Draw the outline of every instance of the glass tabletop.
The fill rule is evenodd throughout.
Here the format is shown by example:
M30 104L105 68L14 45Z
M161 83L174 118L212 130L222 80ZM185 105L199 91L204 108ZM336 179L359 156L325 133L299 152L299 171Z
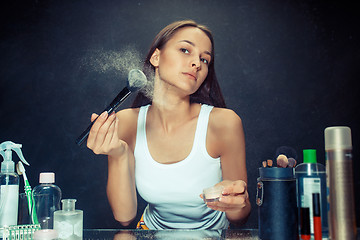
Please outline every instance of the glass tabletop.
M167 239L176 240L198 239L215 240L231 239L248 240L258 240L258 231L255 229L251 229L245 230L241 229L233 230L128 230L106 229L85 229L83 233L83 240L99 239L134 240L169 240Z

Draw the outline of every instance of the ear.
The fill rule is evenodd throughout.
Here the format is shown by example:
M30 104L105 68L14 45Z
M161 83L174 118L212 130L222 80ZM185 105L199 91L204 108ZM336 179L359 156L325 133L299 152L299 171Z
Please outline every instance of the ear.
M157 48L156 48L152 55L150 59L150 62L154 67L158 67L159 65L160 54L160 50Z

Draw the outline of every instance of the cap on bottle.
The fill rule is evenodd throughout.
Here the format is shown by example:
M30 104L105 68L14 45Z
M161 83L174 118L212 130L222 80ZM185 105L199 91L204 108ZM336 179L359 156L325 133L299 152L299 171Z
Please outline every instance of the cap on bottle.
M306 163L317 163L316 150L317 149L304 149L303 152L303 162Z
M42 172L44 173L40 173L39 182L40 183L55 183L55 173L51 172Z
M325 150L331 150L338 149L343 150L347 149L350 150L352 149L351 130L349 127L343 126L333 126L335 127L330 127L326 128L324 132L325 138Z
M6 141L0 144L0 154L4 159L4 160L1 164L1 172L6 173L10 173L15 172L15 164L13 160L12 159L12 151L15 151L18 156L22 162L28 165L30 164L25 160L21 151L22 144L16 144L10 141Z

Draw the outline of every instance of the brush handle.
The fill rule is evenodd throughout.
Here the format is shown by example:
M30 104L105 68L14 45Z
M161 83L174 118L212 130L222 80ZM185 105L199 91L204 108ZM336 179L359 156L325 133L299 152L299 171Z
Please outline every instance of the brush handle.
M108 111L106 112L110 115L113 112L120 106L122 102L124 102L127 97L131 94L131 92L126 86L115 98L110 104L103 112ZM80 146L81 146L88 136L93 125L97 118L92 122L91 122L89 126L87 128L76 140L76 144Z
M38 221L35 206L34 208L35 203L33 203L32 194L32 190L28 180L26 179L24 179L25 185L24 189L27 197L28 208L29 210L29 214L31 217L33 224L37 224L39 223Z
M29 186L29 182L26 179L25 184L25 185L24 189L26 194L28 206L30 216L31 214L32 205L31 192L32 190L30 184Z

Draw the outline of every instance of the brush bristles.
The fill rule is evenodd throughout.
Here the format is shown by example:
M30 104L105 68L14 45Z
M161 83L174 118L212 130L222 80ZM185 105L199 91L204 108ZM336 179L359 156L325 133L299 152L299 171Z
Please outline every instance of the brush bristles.
M295 167L296 165L296 160L293 158L288 158L288 163L289 161L288 166L289 167Z
M285 155L281 154L277 157L277 166L280 167L285 168L287 167L289 162L287 157Z
M265 169L267 167L267 163L268 162L264 161L263 160L262 165Z
M145 75L141 70L137 69L133 69L129 72L128 77L128 87L131 92L132 90L132 92L144 87L146 85L147 81L147 79Z

